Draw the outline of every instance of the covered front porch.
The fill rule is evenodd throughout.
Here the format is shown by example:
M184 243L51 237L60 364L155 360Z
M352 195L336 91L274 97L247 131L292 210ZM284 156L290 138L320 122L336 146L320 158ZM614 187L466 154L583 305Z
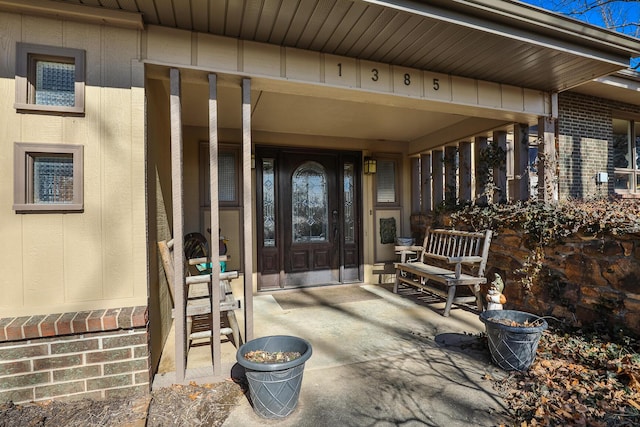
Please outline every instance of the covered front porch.
M444 303L405 287L398 295L391 293L391 285L371 285L365 284L315 288L260 294L254 297L255 336L284 334L302 337L311 343L314 353L306 364L299 406L287 419L279 421L279 425L303 426L326 425L361 425L383 422L399 424L413 420L431 420L434 425L488 425L507 424L506 409L490 382L482 378L486 375L501 376L499 370L490 363L488 350L477 334L485 329L473 309L455 308L448 319L440 315ZM248 401L244 399L227 420L227 425L244 425L263 422L253 411ZM188 368L211 371L209 347L191 348ZM227 376L237 377L240 373L232 367L236 348L230 343L223 343L223 355L234 356L224 370ZM170 378L159 371L153 387L171 384ZM172 370L169 361L164 359L160 367ZM172 342L168 341L165 353L171 355Z
M528 112L504 113L483 105L473 116L462 115L460 100L453 100L437 111L438 102L373 92L366 94L346 88L332 89L332 95L341 102L327 98L326 88L298 82L281 83L275 79L249 79L222 73L154 65L147 65L147 92L149 99L149 149L152 161L149 193L157 195L149 211L155 222L151 235L159 241L174 239L173 266L184 265L183 240L174 238L196 231L209 237L210 259L219 259L218 237L231 236L231 258L228 267L241 273L233 282L234 293L241 302L241 333L245 341L259 336L253 309L254 295L276 289L281 292L312 285L375 283L374 267L397 259L394 249L396 237L410 234L410 213L432 211L441 204L459 199L472 200L484 192L478 176L483 169L482 153L490 144L505 151L510 142L517 161L512 168L520 184L528 166L529 126L535 123L546 131L546 120L537 118L549 108L548 97L538 93ZM174 341L174 383L223 376L234 359L234 352L213 339L213 364L203 371L193 365L194 349L188 345L185 310L189 287L180 268L170 277L175 292L173 300L163 297L165 282L158 280L159 316L164 327L163 343ZM295 236L297 222L292 217L299 193L294 189L299 174L307 187L320 181L322 202L314 204L310 224L319 218L324 225L316 235ZM218 298L210 298L214 313L211 334L219 337ZM214 262L211 278L212 295L219 295L220 270ZM496 168L502 190L501 197L507 197L507 170ZM377 160L377 173L363 169L362 158ZM512 198L529 198L529 187L515 187ZM461 83L448 80L449 89L477 90ZM504 99L531 100L523 90ZM508 122L514 117L522 118L523 123ZM299 127L301 123L309 127L305 134ZM313 273L323 280L310 281ZM223 156L231 152L231 164ZM377 123L367 127L366 118ZM460 142L446 144L450 137ZM503 91L496 85L494 96ZM172 312L175 323L170 331Z

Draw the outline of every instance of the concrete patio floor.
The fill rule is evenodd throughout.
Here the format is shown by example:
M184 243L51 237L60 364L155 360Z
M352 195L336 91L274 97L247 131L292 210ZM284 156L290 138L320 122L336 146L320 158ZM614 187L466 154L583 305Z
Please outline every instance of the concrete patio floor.
M477 335L485 329L475 312L455 307L447 319L440 314L445 304L407 287L397 295L390 292L390 286L364 284L282 291L254 296L254 319L255 337L270 335L293 335L309 340L314 353L306 363L298 406L292 414L283 419L265 419L257 415L245 397L233 411L224 425L230 427L267 425L290 426L362 426L426 425L431 426L493 426L511 424L506 407L486 376L499 377L507 374L491 364L486 342ZM188 367L195 369L210 369L211 360L208 345L190 349ZM230 343L223 343L223 372L235 377L242 375L243 369L235 361L235 347ZM171 361L164 360L160 365L171 370Z

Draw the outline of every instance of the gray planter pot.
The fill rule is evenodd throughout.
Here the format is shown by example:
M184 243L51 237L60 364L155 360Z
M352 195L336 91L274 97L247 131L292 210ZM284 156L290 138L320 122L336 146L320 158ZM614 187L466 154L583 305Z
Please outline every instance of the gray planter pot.
M545 319L529 313L511 310L490 310L480 313L480 320L485 324L488 340L488 345L493 362L501 368L508 371L527 371L534 361L539 341L543 331L549 327ZM501 319L508 319L521 324L527 321L531 323L535 321L536 327L513 327L494 321Z
M254 339L241 346L237 351L236 358L239 364L244 367L249 387L249 394L254 411L259 415L265 418L284 418L291 414L297 406L302 380L305 362L311 357L312 349L310 343L299 337L279 335L281 336L270 336ZM299 352L302 356L289 362L268 364L252 362L244 358L245 353L257 350L263 350L269 352Z

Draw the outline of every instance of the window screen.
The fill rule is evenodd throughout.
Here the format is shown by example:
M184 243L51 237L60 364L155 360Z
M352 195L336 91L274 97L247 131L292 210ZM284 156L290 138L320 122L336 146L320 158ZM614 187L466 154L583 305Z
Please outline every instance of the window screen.
M377 203L396 203L396 193L395 170L395 162L391 160L378 160L377 165L376 183L377 189Z

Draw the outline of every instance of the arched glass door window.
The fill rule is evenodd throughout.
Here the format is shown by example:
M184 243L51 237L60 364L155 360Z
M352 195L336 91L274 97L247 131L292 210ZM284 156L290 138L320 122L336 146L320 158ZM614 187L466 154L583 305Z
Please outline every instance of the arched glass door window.
M328 240L328 209L327 176L324 167L316 162L310 161L304 163L293 172L291 185L292 191L292 214L293 242L324 242Z

